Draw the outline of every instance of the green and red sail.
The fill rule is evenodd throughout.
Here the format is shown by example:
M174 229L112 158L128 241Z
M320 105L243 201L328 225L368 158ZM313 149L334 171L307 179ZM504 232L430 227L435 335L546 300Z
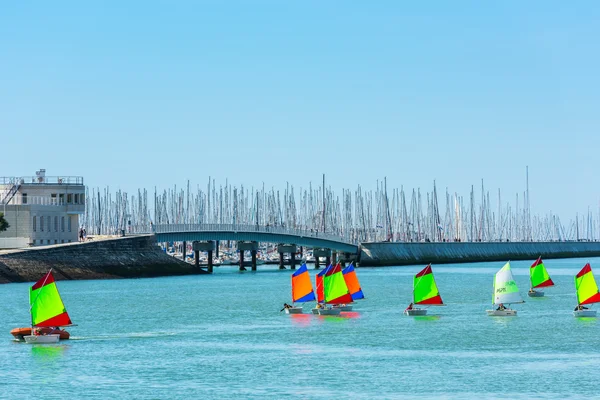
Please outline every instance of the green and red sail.
M47 274L30 288L30 309L32 321L32 326L37 327L55 327L71 325L72 323L63 303L59 293L51 269Z
M422 305L444 305L435 281L431 267L431 265L427 265L425 268L415 275L414 280L413 299L415 304Z
M582 269L575 277L575 285L576 287L578 304L580 305L591 304L600 302L600 294L594 277L592 271L590 264L588 262Z
M352 303L353 299L347 286L343 275L341 265L337 264L333 267L329 267L326 271L323 278L324 302L328 304L341 304Z
M546 287L554 286L554 283L550 277L542 261L541 256L530 266L530 280L532 289Z

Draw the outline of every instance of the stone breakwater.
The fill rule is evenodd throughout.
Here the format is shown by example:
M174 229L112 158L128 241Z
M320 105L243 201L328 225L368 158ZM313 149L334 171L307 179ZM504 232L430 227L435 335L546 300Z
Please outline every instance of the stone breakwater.
M475 242L414 243L380 242L364 243L361 246L360 266L382 266L401 265L458 263L519 260L534 260L541 255L543 259L562 258L595 257L600 256L600 242Z
M183 275L197 274L203 272L192 265L165 254L157 245L152 235L139 236L118 238L103 240L30 248L22 250L0 253L0 283L36 281L53 267L57 279L97 279L130 278Z

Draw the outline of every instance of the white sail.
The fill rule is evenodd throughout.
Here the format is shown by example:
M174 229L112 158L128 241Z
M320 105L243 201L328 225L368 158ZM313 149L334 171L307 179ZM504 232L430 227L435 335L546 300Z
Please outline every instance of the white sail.
M518 288L512 274L509 261L495 274L493 297L493 304L497 305L501 303L507 304L516 303L522 303L523 301Z

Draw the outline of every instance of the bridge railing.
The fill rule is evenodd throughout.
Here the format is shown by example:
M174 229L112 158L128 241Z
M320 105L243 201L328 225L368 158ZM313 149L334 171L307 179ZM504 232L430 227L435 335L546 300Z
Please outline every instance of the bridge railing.
M311 231L272 226L252 225L228 224L158 224L153 226L153 232L158 234L165 233L188 232L251 232L277 234L306 237L313 237L315 238L351 244L356 244L347 237L341 235L337 235L315 231Z

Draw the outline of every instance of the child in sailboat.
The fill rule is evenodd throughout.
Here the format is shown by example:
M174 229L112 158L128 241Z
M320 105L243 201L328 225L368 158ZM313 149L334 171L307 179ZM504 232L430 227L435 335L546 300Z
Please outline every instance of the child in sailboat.
M502 304L504 303L500 303L497 309L498 310L503 311L501 310L506 310L507 308Z
M588 309L589 308L582 305L577 305L579 306L575 307L574 311L580 311Z
M411 302L405 310L405 311L410 310L414 309L413 308L413 303Z

